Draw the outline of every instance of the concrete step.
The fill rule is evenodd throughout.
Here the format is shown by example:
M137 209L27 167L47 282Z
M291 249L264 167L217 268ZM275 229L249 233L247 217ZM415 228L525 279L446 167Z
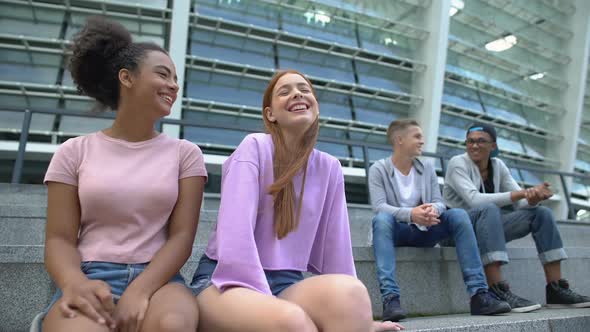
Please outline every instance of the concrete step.
M0 203L0 244L41 244L43 237L46 213L46 206L26 204L27 205ZM368 207L350 204L349 209L352 242L354 246L367 246L371 222L372 212ZM559 221L558 224L565 247L590 247L590 223L581 222ZM209 234L216 222L218 212L205 206L201 211L199 226L195 242L196 245L202 245L208 241ZM524 238L513 241L508 244L509 247L536 247L532 238L529 234Z
M2 282L0 286L0 299L28 299L24 301L15 301L13 306L0 305L0 317L7 317L0 325L0 331L16 331L24 329L35 314L46 306L53 291L52 284L43 267L43 247L46 210L46 191L44 186L25 185L17 186L0 184L0 272ZM402 305L413 315L430 315L468 312L468 302L454 248L397 248L397 278L402 290ZM512 263L503 268L504 276L509 281L515 293L544 304L544 279L532 238L528 237L510 243L509 254ZM372 249L366 245L372 212L367 205L349 204L349 212L355 261L359 278L367 285L373 302L373 310L378 317L381 313L381 304ZM571 282L574 288L584 294L590 294L590 280L587 276L590 269L590 223L559 222L559 226L570 259L561 264L563 273ZM202 205L201 220L192 255L183 268L182 273L186 279L190 278L203 251L209 234L216 221L220 195L207 194ZM488 331L487 326L466 322L466 326L479 328L483 331ZM556 318L550 324L557 326L570 318ZM460 324L440 331L461 330ZM438 321L427 327L419 327L428 331L438 325Z
M13 185L0 183L0 218L5 217L46 218L46 187L42 185ZM349 204L348 209L351 228L352 243L356 246L363 246L367 244L373 213L369 205ZM199 231L197 234L196 243L201 244L207 241L209 232L213 227L212 223L216 221L220 198L219 194L206 193L202 202ZM559 226L566 247L590 246L590 222L560 221ZM510 242L509 247L534 247L534 241L530 235L524 238ZM22 244L36 244L30 242Z
M413 315L435 315L464 313L469 311L469 300L462 279L454 248L399 248L397 254L397 278L402 294L402 305ZM43 309L49 301L54 289L43 265L43 245L0 245L0 274L2 278L0 285L0 299L27 299L12 302L12 305L0 305L0 317L6 317L0 324L0 331L13 331L20 330L27 325L35 314ZM511 284L512 289L515 293L540 303L545 303L544 287L545 283L535 248L509 248L511 263L503 268L504 276ZM590 294L590 280L587 276L590 269L590 248L569 248L568 253L570 258L562 263L563 275L570 280L573 288L583 294ZM353 247L358 278L368 287L372 301L373 311L376 316L381 316L381 303L372 249L368 247ZM189 281L204 250L204 246L193 247L193 253L180 272Z
M482 332L486 331L493 332L501 331L506 332L586 332L590 331L590 309L543 309L534 312L523 314L512 314L493 316L450 315L426 317L412 318L402 322L406 332L469 332L473 331Z
M46 219L38 217L4 217L0 215L0 244L7 245L40 245L44 244L45 229ZM194 245L206 245L208 241L210 233L215 226L215 222L205 218L200 221L194 243Z

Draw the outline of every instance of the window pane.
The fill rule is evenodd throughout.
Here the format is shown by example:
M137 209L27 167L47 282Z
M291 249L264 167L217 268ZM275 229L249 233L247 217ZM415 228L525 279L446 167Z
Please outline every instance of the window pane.
M358 46L354 33L353 24L348 22L344 22L340 20L332 20L328 13L318 10L310 10L304 13L296 10L282 10L283 25L282 23L283 30L301 36L307 36L330 43L334 42L345 45L356 47Z
M390 122L407 115L407 107L402 105L386 102L381 100L355 96L352 99L354 106L356 120L362 122L376 124L384 126L388 126Z
M186 95L191 98L221 102L256 107L261 107L262 101L262 93L266 87L266 81L224 74L208 72L197 70L189 70L187 77L187 88Z
M581 170L586 172L590 172L590 163L586 162L586 161L578 159L576 159L575 163L575 167Z
M270 68L274 68L274 53L272 44L265 42L229 35L219 32L218 33L197 29L193 29L191 34L190 53L197 56L221 60L260 67Z
M322 118L326 117L330 117L338 119L352 120L352 117L350 108L349 97L346 95L332 92L324 90L318 90L316 92L318 96L319 107L320 111L320 115Z
M61 55L33 52L10 50L3 49L0 53L0 80L10 81L25 82L44 84L55 84L58 76L59 69L62 59Z
M542 183L542 181L538 174L531 172L527 170L520 170L522 177L523 181L528 185L536 185L540 183Z
M194 9L196 13L208 16L218 17L242 23L274 29L278 29L278 12L275 6L271 5L267 5L253 1L230 1L206 0L199 0L195 2Z
M405 72L387 67L365 63L365 62L358 61L356 64L357 74L358 72L359 83L370 87L392 91L409 93L412 89L409 85L411 82L411 73Z
M520 183L521 182L523 182L523 180L522 178L519 170L515 168L509 168L510 172L512 176L515 180L516 181Z
M56 10L43 8L27 7L20 5L0 3L0 12L3 14L0 17L0 33L50 38L59 38L59 35L64 16L64 12Z
M583 184L577 181L573 181L571 190L572 194L575 194L581 196L586 197L590 196L588 194L587 187Z
M251 132L261 131L262 123L261 119L238 118L237 116L198 112L194 111L184 111L184 118L193 121L200 123L204 127L199 127L187 126L183 128L184 138L193 142L200 143L205 143L226 145L234 147L238 146L245 136ZM207 127L207 124L228 125L239 126L245 130L238 130L220 129Z
M153 42L160 46L164 46L166 37L167 23L158 23L151 21L142 21L118 17L115 19L128 29L131 33L135 42ZM86 20L86 19L93 14L84 14L73 12L71 15L71 24L68 25L66 33L66 38L71 40L76 33L80 31Z
M63 116L60 123L59 130L63 132L67 136L72 136L83 135L95 132L111 126L113 121L114 120L108 119L104 119L81 117L67 116Z
M4 111L0 109L0 131L15 131L19 132L21 131L24 119L24 112L20 112ZM32 132L40 132L47 133L53 131L53 124L55 116L50 114L45 114L34 113L32 116L29 130Z
M400 58L414 58L414 55L412 51L416 46L413 42L401 36L388 33L382 30L375 29L362 26L359 26L359 32L361 47L366 50L380 54L385 54Z
M323 54L303 49L278 45L279 67L283 69L296 69L308 75L325 79L341 81L350 83L354 83L354 72L352 68L351 60L336 56Z
M387 158L391 156L392 152L391 150L387 150L375 149L370 148L369 151L369 157L371 162L373 162L382 159Z

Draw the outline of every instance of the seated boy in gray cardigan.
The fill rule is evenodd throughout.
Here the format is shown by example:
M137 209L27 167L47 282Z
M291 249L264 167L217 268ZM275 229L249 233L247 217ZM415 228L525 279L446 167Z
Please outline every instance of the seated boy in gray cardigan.
M466 135L466 153L453 157L448 164L445 180L444 199L449 207L467 209L475 231L488 283L495 294L510 304L513 312L526 312L538 309L540 305L520 297L511 292L508 283L502 280L500 266L509 262L505 243L532 233L546 277L546 298L548 306L590 307L590 298L577 294L570 289L567 281L561 277L560 261L567 258L555 220L551 210L537 204L553 196L549 184L545 183L524 190L519 187L503 161L495 157L498 152L495 129L489 125L478 122L469 128ZM503 213L500 208L511 205L515 208L513 212Z
M400 290L395 280L395 246L434 247L441 239L452 238L456 244L458 258L467 290L471 298L470 305L472 314L486 315L509 312L509 305L493 296L488 291L474 233L467 213L461 209L447 209L442 200L436 174L432 163L422 163L419 159L424 142L421 128L414 120L395 120L388 126L387 137L393 148L392 156L378 161L369 169L369 186L371 202L375 215L372 222L374 256L377 264L377 271L383 303L383 320L399 321L407 316L400 304Z

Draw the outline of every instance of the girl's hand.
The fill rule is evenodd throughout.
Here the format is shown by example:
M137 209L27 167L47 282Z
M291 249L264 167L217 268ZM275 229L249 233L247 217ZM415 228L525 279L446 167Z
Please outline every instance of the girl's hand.
M63 288L63 295L60 301L59 308L65 317L72 318L76 317L78 312L99 323L107 326L111 328L115 328L115 320L111 317L115 307L113 300L110 286L105 282L97 280L84 279L84 280L71 283Z
M123 294L118 303L114 314L117 326L117 331L124 332L136 332L140 331L146 313L148 308L150 295L149 295L131 288L128 288Z
M386 322L374 322L372 332L396 331L399 331L404 329L404 327L398 323L393 322L389 321L384 321Z

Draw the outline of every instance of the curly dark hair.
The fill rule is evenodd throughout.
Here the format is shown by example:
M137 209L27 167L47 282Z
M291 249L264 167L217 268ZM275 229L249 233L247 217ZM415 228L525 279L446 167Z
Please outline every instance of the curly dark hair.
M167 54L166 50L154 43L133 43L131 33L121 24L101 16L94 16L87 19L85 26L74 37L71 49L73 53L69 60L68 67L79 92L95 99L102 105L114 110L118 107L120 96L120 88L118 76L119 71L123 68L133 71L137 69L141 61L149 51L160 51Z

